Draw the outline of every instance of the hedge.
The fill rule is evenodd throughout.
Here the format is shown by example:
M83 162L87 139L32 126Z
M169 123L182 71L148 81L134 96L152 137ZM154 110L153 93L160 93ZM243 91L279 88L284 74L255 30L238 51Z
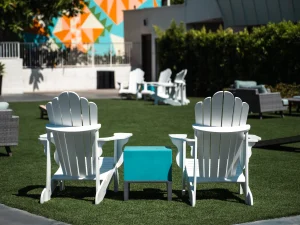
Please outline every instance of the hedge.
M171 68L173 72L173 76L182 69L187 68L188 72L186 79L187 85L187 94L190 96L206 96L230 86L235 79L248 80L255 80L260 84L264 84L274 86L279 83L284 83L291 84L300 82L300 23L295 24L289 21L284 21L277 24L271 23L264 26L254 27L250 34L246 29L241 32L233 32L231 28L223 30L221 26L217 32L207 31L204 26L201 30L193 30L185 31L183 23L178 25L173 21L169 29L163 31L156 27L155 28L158 37L157 42L157 49L159 69Z

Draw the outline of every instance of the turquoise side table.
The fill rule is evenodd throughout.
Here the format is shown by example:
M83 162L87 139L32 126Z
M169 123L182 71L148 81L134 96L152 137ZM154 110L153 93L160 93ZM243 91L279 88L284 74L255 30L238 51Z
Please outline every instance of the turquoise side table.
M172 199L172 149L164 146L126 146L124 150L124 200L128 200L129 196L130 187L130 183L157 182L167 183L168 199L170 202Z

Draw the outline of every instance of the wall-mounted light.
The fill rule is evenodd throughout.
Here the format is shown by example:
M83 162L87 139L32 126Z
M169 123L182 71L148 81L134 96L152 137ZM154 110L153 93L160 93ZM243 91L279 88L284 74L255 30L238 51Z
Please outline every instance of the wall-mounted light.
M144 26L147 26L148 25L148 21L149 20L145 19L143 21Z

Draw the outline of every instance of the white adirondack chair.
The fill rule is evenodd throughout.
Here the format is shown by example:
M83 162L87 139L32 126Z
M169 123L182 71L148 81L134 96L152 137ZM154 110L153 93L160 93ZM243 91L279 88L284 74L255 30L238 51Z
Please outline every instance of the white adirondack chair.
M64 189L64 180L92 180L96 181L96 189L95 204L100 203L104 198L108 185L114 175L114 190L118 192L118 168L123 164L123 153L122 151L123 145L127 143L132 134L128 133L115 133L113 137L99 138L98 130L102 126L97 123L98 119L98 112L97 105L92 102L88 102L87 98L79 97L75 92L63 92L46 105L50 124L46 125L47 134L42 135L38 138L44 146L44 152L47 156L46 185L41 194L40 203L49 201L54 190L59 182L61 190ZM102 146L108 141L114 141L114 157L102 157ZM54 156L55 161L59 167L55 174L51 177L50 141L54 144L56 149Z
M185 69L176 74L174 81L175 89L175 99L181 103L182 105L186 105L190 103L190 100L186 98L186 85L185 78L187 74L187 69Z
M120 87L119 94L121 97L129 98L133 96L134 96L138 99L142 98L141 89L141 87L144 81L144 71L138 68L130 72L129 77L128 87L123 87L125 86L124 83L120 83Z
M230 92L224 91L216 92L212 98L208 97L202 102L198 102L195 107L195 114L196 122L193 126L195 139L188 139L186 134L171 134L169 135L173 143L178 149L178 153L176 159L177 164L182 169L183 195L187 184L188 188L190 202L193 207L196 203L196 187L197 183L221 182L231 182L240 184L240 194L245 193L245 202L249 205L253 205L253 198L249 186L249 177L248 164L251 153L251 148L261 138L255 135L247 135L251 125L246 125L249 107L247 103L243 102L239 98L235 98ZM188 157L186 153L186 143L191 147L191 157Z
M187 69L185 69L176 74L174 81L174 84L171 90L170 94L167 99L166 99L163 101L167 104L176 105L186 105L190 103L190 102L186 97L186 87L185 78L187 73Z
M148 85L155 86L157 86L157 92L158 96L165 97L166 99L169 95L167 86L168 87L172 87L173 85L171 82L171 78L172 72L169 68L165 70L160 72L159 78L157 82L144 82L144 87L141 93L144 95L152 96L156 93L154 91L148 90Z

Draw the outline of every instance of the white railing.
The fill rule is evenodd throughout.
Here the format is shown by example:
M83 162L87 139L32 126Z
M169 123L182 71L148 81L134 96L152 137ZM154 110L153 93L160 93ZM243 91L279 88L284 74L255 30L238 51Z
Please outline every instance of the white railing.
M34 43L3 42L0 45L0 58L23 58L23 68L48 67L54 68L65 67L89 67L102 65L105 66L115 66L119 65L130 64L130 54L132 47L132 43L105 43L83 44L77 44L65 43L63 44L47 43L38 44Z
M20 43L18 42L0 42L0 58L20 58Z

